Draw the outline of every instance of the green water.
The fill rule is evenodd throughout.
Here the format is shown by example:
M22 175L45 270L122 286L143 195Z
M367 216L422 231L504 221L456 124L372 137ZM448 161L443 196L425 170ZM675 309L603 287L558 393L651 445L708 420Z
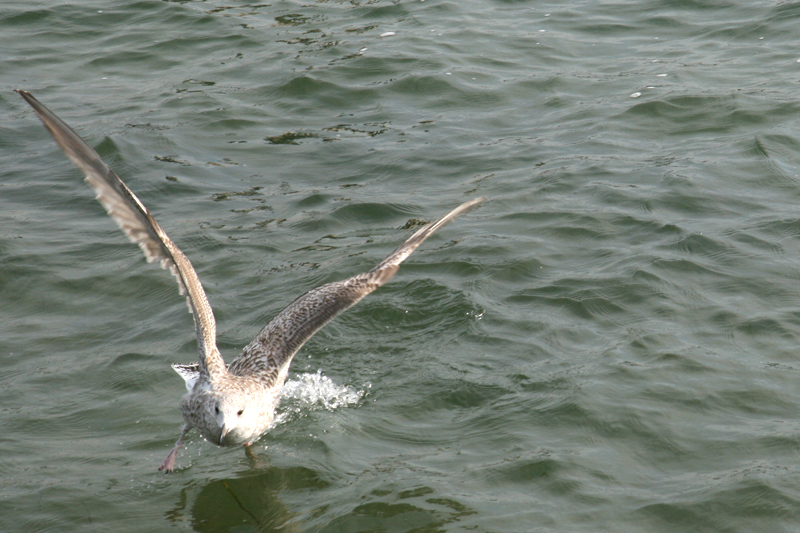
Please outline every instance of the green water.
M110 2L4 1L0 7L0 362L0 531L32 531L565 532L800 531L800 97L800 4L781 2L681 2L343 1L249 3L236 0ZM252 450L219 449L192 433L172 475L155 472L180 432L182 381L168 365L197 357L192 321L172 279L125 239L13 88L28 89L85 137L126 181L195 265L216 312L220 348L229 362L275 313L307 289L370 269L406 237L416 221L434 219L469 198L486 195L491 201L433 236L403 266L395 279L316 335L295 358L277 424Z

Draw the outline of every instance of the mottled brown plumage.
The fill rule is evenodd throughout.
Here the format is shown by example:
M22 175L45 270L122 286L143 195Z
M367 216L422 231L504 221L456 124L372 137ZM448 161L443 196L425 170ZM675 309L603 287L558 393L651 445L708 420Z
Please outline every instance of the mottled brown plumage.
M313 289L291 303L269 323L227 368L216 345L216 326L213 313L201 284L190 262L160 227L147 209L89 145L82 140L73 130L27 92L19 90L19 94L30 104L67 156L86 176L86 180L95 191L99 201L128 237L143 249L148 262L158 261L176 277L182 294L186 294L188 306L194 318L200 362L189 365L172 365L186 382L188 391L179 402L185 423L180 437L158 470L173 471L177 453L187 432L194 426L208 440L220 446L249 445L263 434L272 422L292 357L312 335L331 320L393 277L401 263L432 233L486 198L480 198L466 202L443 217L424 226L369 272Z

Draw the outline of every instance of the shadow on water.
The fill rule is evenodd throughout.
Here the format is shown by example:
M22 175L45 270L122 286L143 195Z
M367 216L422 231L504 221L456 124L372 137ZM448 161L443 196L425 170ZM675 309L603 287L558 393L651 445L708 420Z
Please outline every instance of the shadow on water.
M449 498L441 497L434 488L411 482L416 487L373 479L373 475L367 475L366 488L362 484L363 480L356 480L354 484L366 490L367 494L341 505L324 504L315 508L311 508L284 503L280 496L283 492L285 500L295 500L297 493L314 492L332 488L331 483L323 479L317 471L304 467L279 468L271 465L266 455L257 456L248 452L250 468L231 478L213 480L203 486L189 484L181 491L179 500L164 518L177 525L182 524L198 532L298 532L311 529L328 533L388 530L399 532L441 532L450 524L460 522L467 516L478 514L474 508Z
M301 467L282 469L272 466L266 456L257 456L248 451L251 470L240 473L239 477L214 480L203 486L195 496L196 486L190 485L182 490L180 499L166 515L167 520L175 523L188 522L195 532L241 531L268 532L274 531L292 532L301 530L301 524L293 521L297 516L278 498L281 492L287 490L323 489L329 485L315 471Z

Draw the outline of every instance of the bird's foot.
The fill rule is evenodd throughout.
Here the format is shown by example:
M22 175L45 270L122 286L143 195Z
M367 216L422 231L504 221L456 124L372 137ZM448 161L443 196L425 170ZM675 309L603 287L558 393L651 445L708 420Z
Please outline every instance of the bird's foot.
M167 457L162 463L158 469L158 471L164 471L168 473L173 471L177 455L178 450L181 446L175 445L170 451Z
M178 451L182 446L183 439L192 426L189 423L185 423L179 438L176 443L158 469L158 471L164 471L168 473L173 471Z

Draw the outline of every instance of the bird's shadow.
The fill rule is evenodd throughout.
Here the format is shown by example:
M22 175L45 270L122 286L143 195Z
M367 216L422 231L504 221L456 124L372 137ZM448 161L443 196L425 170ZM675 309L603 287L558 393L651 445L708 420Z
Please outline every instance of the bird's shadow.
M180 499L166 515L169 522L188 524L196 532L244 531L270 532L274 531L287 532L300 531L302 527L295 514L279 498L280 493L287 490L312 490L325 488L330 484L319 477L318 472L304 467L293 467L284 469L272 466L267 455L258 455L246 448L250 468L228 479L216 479L201 487L191 484L181 491Z

